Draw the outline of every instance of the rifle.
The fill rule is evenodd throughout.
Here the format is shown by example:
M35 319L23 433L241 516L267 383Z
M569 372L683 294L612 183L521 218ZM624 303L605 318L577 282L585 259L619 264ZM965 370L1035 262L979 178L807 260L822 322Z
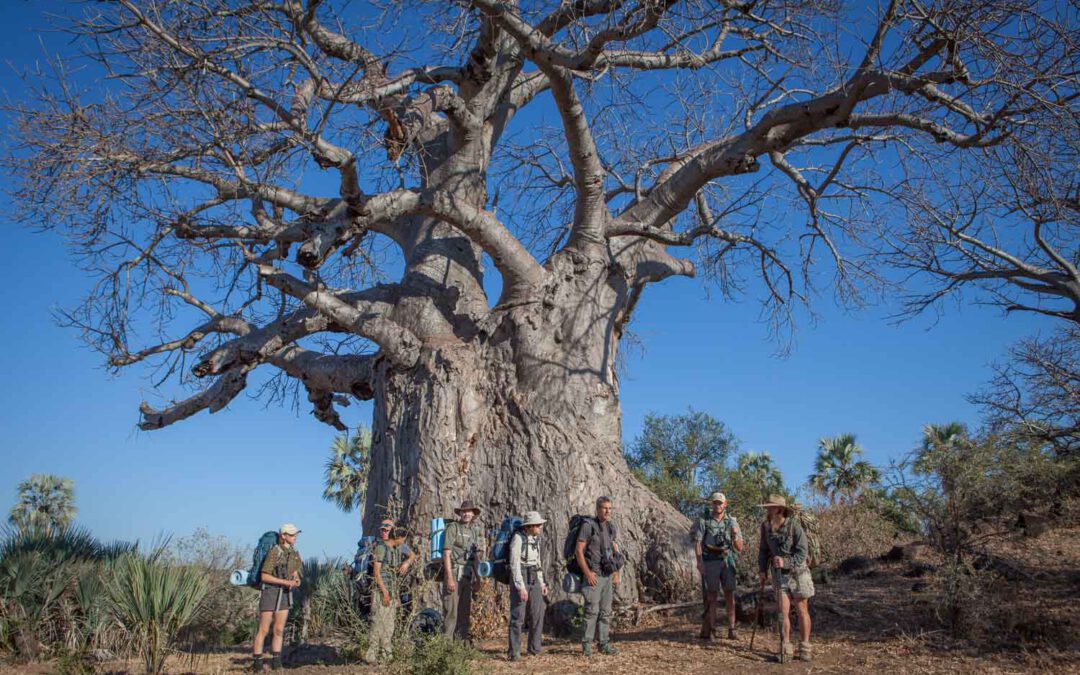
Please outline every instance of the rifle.
M765 585L764 581L760 584L754 619L749 649L752 651L758 626L762 623L762 619L764 598L764 590Z

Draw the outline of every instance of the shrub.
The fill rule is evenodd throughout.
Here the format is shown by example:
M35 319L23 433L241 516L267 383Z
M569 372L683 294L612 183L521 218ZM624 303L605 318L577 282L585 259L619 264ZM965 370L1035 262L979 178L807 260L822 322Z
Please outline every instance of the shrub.
M389 669L393 675L470 675L478 671L472 662L476 657L475 650L461 642L447 638L443 635L435 635L414 642L405 642L395 650L395 658Z
M209 588L209 583L203 570L188 566L172 566L159 561L157 555L145 556L131 552L116 561L108 588L113 616L125 629L143 660L147 673L161 673L178 634L193 619Z
M83 529L71 528L54 533L39 530L5 531L0 541L0 604L0 650L21 658L36 658L49 651L79 652L88 649L94 641L104 640L104 623L101 619L104 601L100 580L104 563L133 548L126 544L104 545Z

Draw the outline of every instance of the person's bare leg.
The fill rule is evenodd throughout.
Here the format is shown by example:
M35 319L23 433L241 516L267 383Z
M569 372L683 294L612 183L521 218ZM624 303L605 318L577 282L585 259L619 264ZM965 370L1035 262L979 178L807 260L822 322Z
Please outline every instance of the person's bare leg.
M257 631L253 641L252 652L253 656L261 656L263 651L266 636L269 632L274 617L274 613L270 611L261 611L259 614Z
M288 618L289 610L285 609L274 612L273 631L271 646L273 654L279 654L282 650L284 629Z
M786 593L782 591L780 593L780 604L783 617L783 635L782 639L784 643L790 643L790 638L791 627L790 618L790 602L791 604L790 596Z
M800 640L805 643L809 643L811 631L811 619L808 607L808 599L804 598L796 598L796 608L799 618Z

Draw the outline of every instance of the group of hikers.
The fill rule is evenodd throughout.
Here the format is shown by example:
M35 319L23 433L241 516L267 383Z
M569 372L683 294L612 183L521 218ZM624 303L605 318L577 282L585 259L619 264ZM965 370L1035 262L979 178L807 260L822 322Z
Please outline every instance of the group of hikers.
M542 634L549 587L540 550L545 520L538 511L528 511L514 524L499 561L483 561L483 552L488 550L488 536L478 520L482 510L468 499L454 510L456 518L446 525L435 557L442 581L443 632L452 639L469 641L473 597L490 575L509 583L508 659L516 662L522 655L522 631L527 630L525 654L542 654ZM585 622L581 653L586 657L594 655L594 640L599 654L617 655L610 629L613 600L625 559L617 541L618 531L612 521L613 501L605 495L596 499L594 517L574 516L563 551L568 572L562 583L563 591L582 594ZM815 594L808 563L809 546L802 527L783 497L774 495L762 505L766 516L760 527L757 565L762 589L771 579L783 619L781 661L794 657L789 614L793 602L798 616L799 643L797 659L811 661L809 599ZM736 558L744 549L743 533L722 492L710 495L710 513L696 520L691 531L704 595L704 608L700 638L710 642L716 635L716 610L722 592L726 605L727 639L736 639ZM258 628L253 647L253 667L259 672L280 667L283 631L292 602L292 591L301 584L301 561L294 544L300 531L291 522L281 526L277 542L263 561L258 577L261 587ZM383 519L371 558L371 612L366 663L380 663L389 658L401 599L398 593L401 578L416 564L419 555L406 544L407 531L390 519ZM263 659L263 644L272 629L272 654L269 663ZM490 572L492 563L503 566L502 575Z

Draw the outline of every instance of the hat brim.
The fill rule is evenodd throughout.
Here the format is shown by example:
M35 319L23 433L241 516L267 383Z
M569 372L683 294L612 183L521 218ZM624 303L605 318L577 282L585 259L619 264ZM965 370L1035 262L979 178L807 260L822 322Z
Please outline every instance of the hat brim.
M524 522L522 523L522 527L524 527L534 525L539 525L544 524L549 521L541 519L543 520L528 522Z
M476 515L480 515L482 511L479 507L473 507L468 509L456 508L454 510L455 514L460 515L466 512L470 511Z
M767 508L771 507L784 509L787 514L790 514L794 512L794 510L791 506L787 505L776 504L768 503L760 504L756 506L763 508Z

